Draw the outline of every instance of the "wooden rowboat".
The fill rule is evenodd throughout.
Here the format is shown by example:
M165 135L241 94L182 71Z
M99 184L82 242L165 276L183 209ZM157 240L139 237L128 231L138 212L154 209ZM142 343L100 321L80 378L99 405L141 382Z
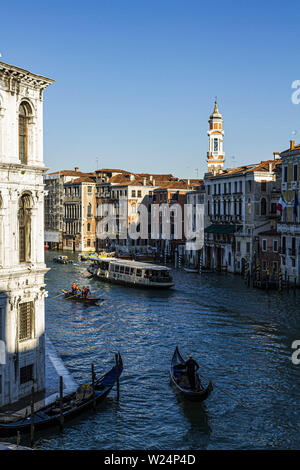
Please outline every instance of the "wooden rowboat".
M188 378L186 373L185 362L180 353L178 347L176 347L171 363L170 371L170 375L171 383L174 387L178 393L189 400L194 401L201 402L207 399L213 390L213 386L210 380L206 388L202 386L198 373L196 373L196 388L191 390L189 383Z
M104 300L99 297L97 297L89 296L85 297L80 294L74 294L70 291L62 290L66 299L68 299L84 303L96 303L97 301L102 300Z
M123 369L123 364L120 352L117 356L117 364L108 372L100 378L94 382L94 391L92 385L86 384L80 386L77 391L64 397L63 396L62 411L64 421L68 420L99 403L105 399L113 387L117 380L117 372L119 377ZM35 430L43 429L60 424L60 405L59 400L39 410L34 413L34 426ZM0 423L0 436L16 436L18 431L23 434L30 432L31 426L31 416L9 423ZM118 373L117 371L118 364Z

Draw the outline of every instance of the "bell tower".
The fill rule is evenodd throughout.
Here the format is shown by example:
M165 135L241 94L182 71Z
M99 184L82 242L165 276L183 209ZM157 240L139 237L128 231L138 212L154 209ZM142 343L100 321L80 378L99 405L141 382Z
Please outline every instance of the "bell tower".
M222 116L218 111L217 100L215 100L214 110L210 117L209 122L208 120L209 126L208 134L209 138L209 150L207 153L208 173L217 173L223 170L224 163L225 159L225 154L223 150L223 142L224 130L222 129L222 125L223 121Z

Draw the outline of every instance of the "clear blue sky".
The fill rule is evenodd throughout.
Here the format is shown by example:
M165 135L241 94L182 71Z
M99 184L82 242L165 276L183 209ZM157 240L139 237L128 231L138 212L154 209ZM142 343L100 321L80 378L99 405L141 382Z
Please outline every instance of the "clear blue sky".
M200 177L207 168L206 163L208 118L213 108L214 97L218 96L219 108L224 118L226 166L250 163L272 158L273 151L280 151L287 147L293 131L297 130L296 141L300 142L300 106L291 102L291 83L300 78L299 54L300 44L299 14L300 5L298 1L247 1L155 0L59 1L43 2L17 0L13 2L0 2L0 49L2 61L22 67L57 80L45 91L44 114L45 133L44 146L45 164L53 170L78 166L82 170L93 171L98 157L100 167L111 167L128 169L133 171L170 172L183 177L196 177L196 167Z

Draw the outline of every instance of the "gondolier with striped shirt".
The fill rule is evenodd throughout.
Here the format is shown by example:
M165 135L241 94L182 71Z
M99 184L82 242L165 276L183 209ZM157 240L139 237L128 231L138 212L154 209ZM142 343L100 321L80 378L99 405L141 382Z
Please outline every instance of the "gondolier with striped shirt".
M195 389L195 374L199 367L198 363L194 360L192 355L190 354L188 357L188 359L185 363L187 374L189 381L191 389Z

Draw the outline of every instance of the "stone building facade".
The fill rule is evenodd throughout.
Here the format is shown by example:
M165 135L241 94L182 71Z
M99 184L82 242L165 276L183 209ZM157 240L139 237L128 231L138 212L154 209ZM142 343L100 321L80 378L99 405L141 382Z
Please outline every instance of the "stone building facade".
M42 391L45 386L45 324L44 307L45 289L44 276L47 271L44 261L44 235L43 226L40 222L44 217L44 190L43 177L45 170L43 159L43 90L54 81L17 67L0 62L0 337L2 350L0 369L0 406L18 401L22 397L29 395L33 383L36 391Z
M287 206L283 209L281 219L278 225L278 231L281 236L281 269L284 276L288 275L293 282L296 276L297 285L300 285L300 212L299 208L300 198L300 145L295 145L295 141L290 141L290 147L286 150L280 153L282 160L282 179L281 192Z

